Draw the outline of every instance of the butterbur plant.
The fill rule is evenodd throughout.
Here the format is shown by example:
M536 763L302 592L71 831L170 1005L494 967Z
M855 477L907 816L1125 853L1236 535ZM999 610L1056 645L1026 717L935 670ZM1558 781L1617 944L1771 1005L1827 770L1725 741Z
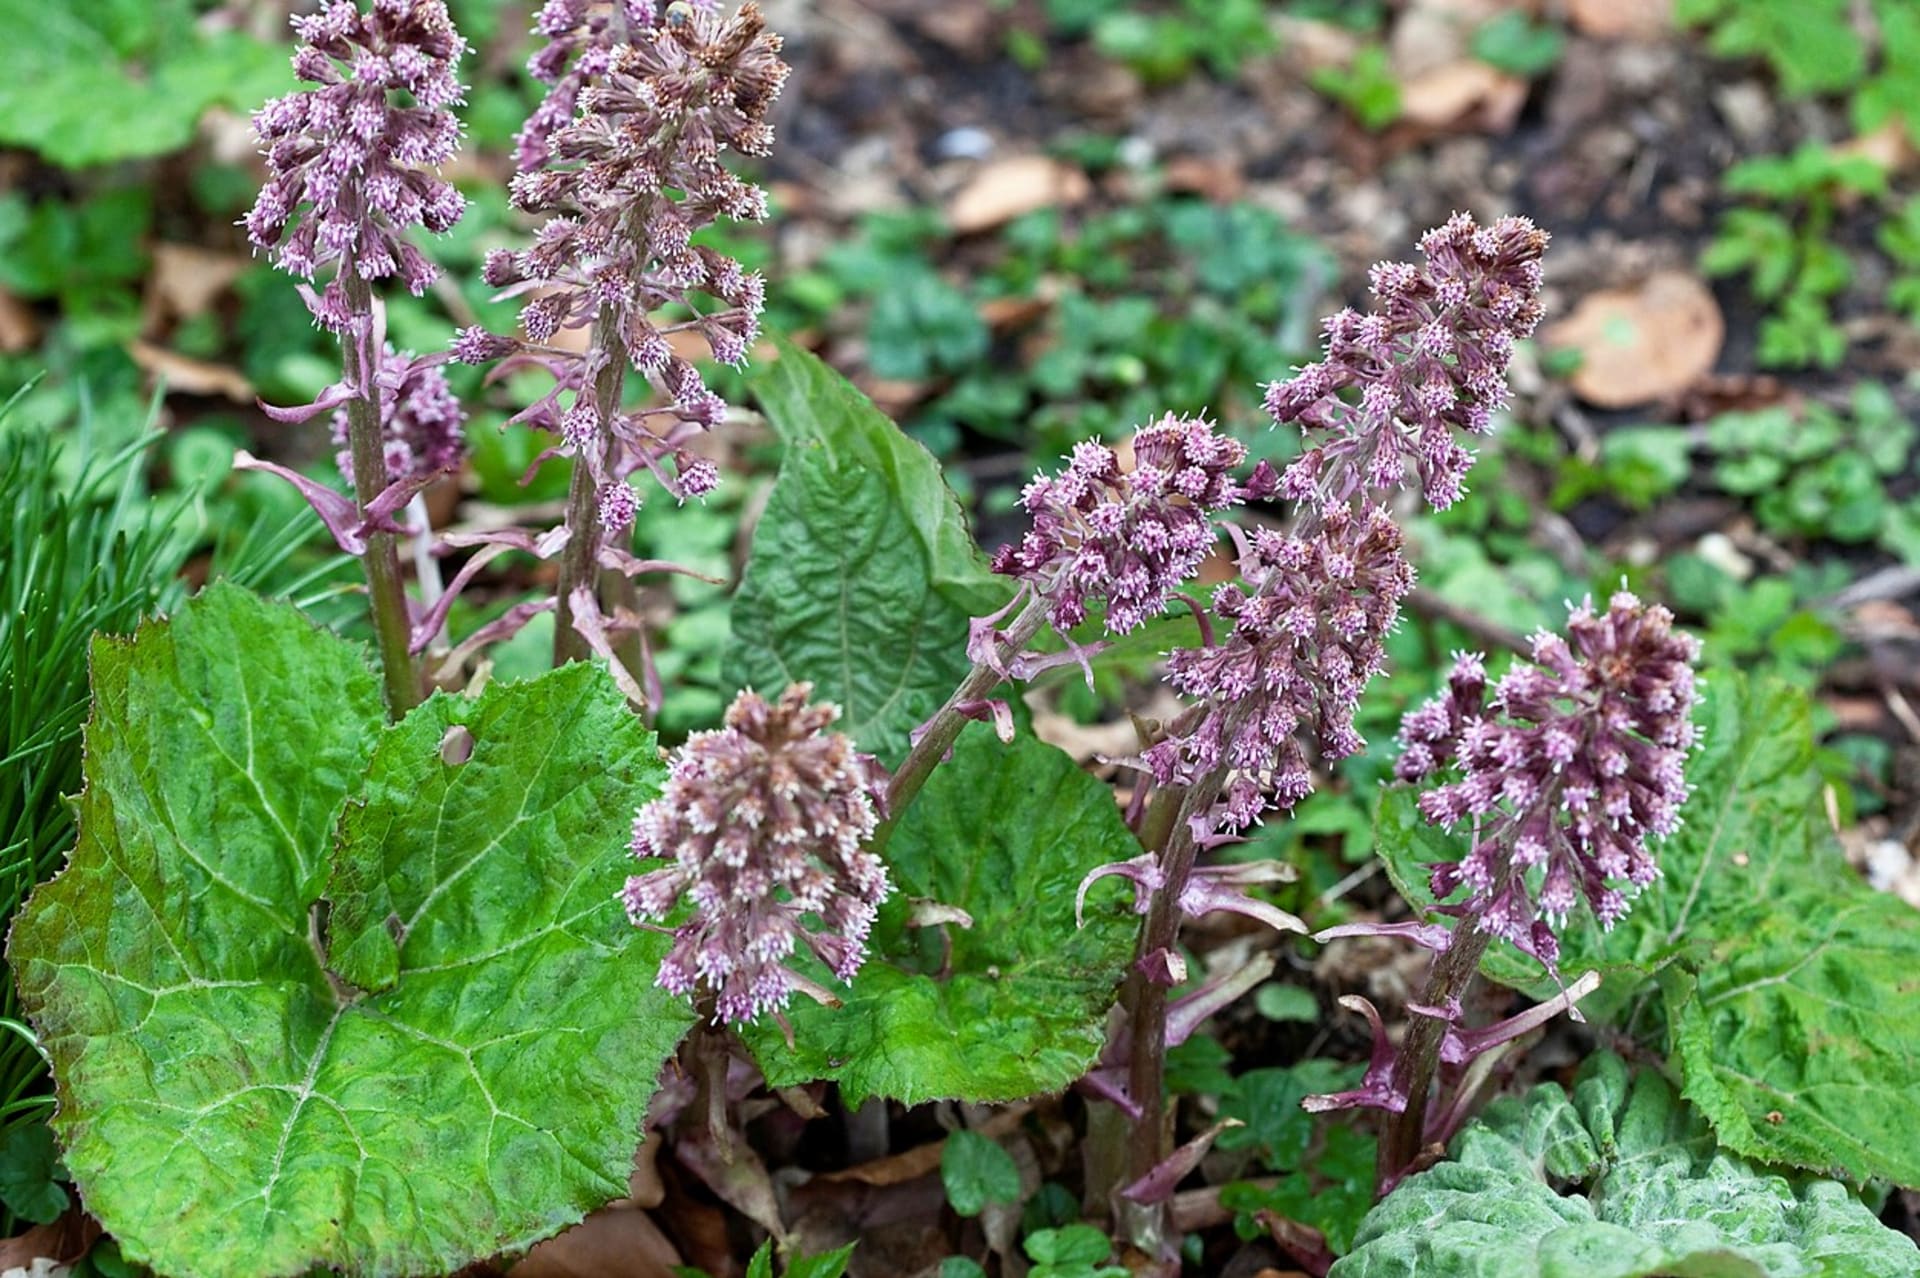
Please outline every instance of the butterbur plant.
M1387 1043L1378 1013L1362 998L1344 1000L1366 1016L1377 1040L1364 1084L1353 1092L1309 1099L1314 1110L1369 1106L1392 1113L1380 1166L1385 1184L1395 1183L1433 1139L1442 1142L1458 1127L1459 1111L1442 1109L1429 1118L1429 1093L1439 1064L1458 1076L1477 1056L1536 1026L1556 1007L1571 1008L1595 983L1578 982L1547 1003L1487 1028L1461 1025L1463 1000L1490 943L1504 939L1557 975L1559 932L1582 905L1609 931L1660 873L1653 844L1676 831L1687 794L1686 757L1694 742L1696 640L1673 630L1671 613L1621 590L1601 615L1584 605L1571 612L1565 637L1543 632L1533 639L1532 656L1489 685L1482 653L1457 657L1445 693L1405 716L1397 775L1412 783L1447 776L1418 800L1423 817L1444 829L1471 832L1466 856L1428 867L1438 912L1456 918L1455 928L1405 927L1391 929L1436 951L1432 973L1399 1047Z
M297 482L343 549L364 561L389 710L396 717L419 702L421 689L410 651L410 620L398 552L396 512L438 472L390 474L390 440L406 432L388 420L410 371L389 362L374 285L396 277L415 296L425 292L439 271L407 234L415 226L442 233L458 222L466 202L436 171L456 154L461 129L452 109L464 96L456 67L466 48L441 0L379 0L364 14L352 0L332 0L317 13L292 19L300 46L293 58L294 75L309 86L266 104L253 119L270 176L244 221L250 240L281 268L306 282L328 276L318 292L303 285L302 295L317 324L341 336L343 376L313 403L273 415L296 422L330 409L341 409L354 498L351 503L283 468L263 465Z
M442 173L460 138L462 40L440 0L334 0L294 19L299 90L259 111L265 182L245 227L342 352L340 379L304 407L267 410L334 459L352 494L273 462L365 569L375 657L287 604L218 581L128 637L95 639L74 847L15 919L6 955L53 1079L59 1163L123 1254L165 1276L493 1273L615 1199L631 1224L638 1143L651 1142L661 1190L710 1225L680 1238L713 1271L824 1276L1019 1268L1017 1242L1042 1274L1230 1272L1224 1238L1192 1224L1222 1207L1318 1278L1413 1274L1486 1238L1512 1272L1571 1272L1569 1257L1620 1253L1612 1273L1815 1273L1847 1238L1870 1275L1912 1273L1912 1250L1848 1186L1920 1183L1920 1124L1908 1106L1873 1114L1874 1140L1850 1137L1848 1107L1900 1088L1920 1046L1907 995L1920 944L1910 909L1852 880L1829 840L1805 700L1717 673L1696 690L1697 647L1663 607L1622 591L1509 664L1461 654L1436 699L1404 715L1394 781L1379 786L1375 841L1400 903L1366 870L1324 894L1293 888L1297 867L1249 848L1357 754L1415 586L1425 511L1469 501L1474 449L1508 409L1508 365L1540 319L1546 234L1524 218L1454 216L1422 238L1419 262L1374 267L1371 304L1327 319L1323 357L1266 388L1267 409L1303 446L1281 469L1207 415L1149 414L1128 437L1083 442L1021 489L1008 544L984 554L934 458L816 356L758 326L768 284L713 244L712 227L767 216L765 195L736 165L769 157L782 43L753 4L548 0L533 15L531 75L547 92L518 135L510 197L526 236L485 256L484 283L519 305L513 333L468 326L441 352L388 344L382 293L432 282L434 242L464 206ZM754 518L716 661L731 703L680 702L681 634L640 578L692 569L636 550L722 482L706 438L742 422L703 369L753 360L749 392L783 453ZM469 416L446 361L478 364L568 489L546 516L431 527L427 487L467 465ZM1273 1021L1319 1020L1313 945L1360 938L1433 951L1428 979L1404 1004L1347 997L1372 1034L1354 1050L1333 1022L1290 1037L1207 1032L1244 999ZM1049 699L1082 677L1128 719L1096 769L1050 743ZM1592 1048L1586 1015L1618 1050L1523 1097L1494 1095L1539 1030ZM863 1246L854 1220L925 1215L934 1167L953 1203L915 1260ZM551 669L513 637L553 612ZM817 1208L850 1181L866 1214ZM22 1146L51 1175L44 1133ZM471 589L504 607L456 608Z
M558 435L558 450L574 462L559 562L555 657L572 660L594 648L631 673L632 657L614 654L603 613L632 603L630 579L640 568L623 550L639 501L628 480L643 469L675 500L704 497L720 482L717 468L688 447L694 436L719 424L727 408L672 339L696 334L721 364L743 365L758 332L765 282L716 250L692 243L693 234L720 219L757 220L767 215L765 193L721 164L722 154L766 155L774 139L767 115L789 72L757 6L723 19L707 7L553 0L541 10L537 30L549 43L529 64L536 77L554 86L522 135L512 203L546 219L528 250L493 252L485 263L488 284L533 296L520 310L524 339L465 330L452 350L464 362L538 366L553 375L554 389L514 419ZM637 371L660 402L631 408L624 398L628 370ZM553 345L558 333L589 329L584 353Z

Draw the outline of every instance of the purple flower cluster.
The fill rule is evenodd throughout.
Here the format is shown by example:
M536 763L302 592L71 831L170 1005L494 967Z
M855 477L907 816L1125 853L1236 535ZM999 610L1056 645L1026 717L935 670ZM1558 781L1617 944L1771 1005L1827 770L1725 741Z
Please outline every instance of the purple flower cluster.
M270 101L253 117L271 175L245 220L250 239L282 268L309 281L328 264L369 281L398 276L416 296L434 280L438 270L406 237L407 228L420 225L437 234L456 224L465 207L459 192L430 172L454 156L460 129L449 107L463 100L455 66L467 47L452 25L443 0L377 0L365 14L353 0L331 0L315 14L291 19L302 45L292 60L296 76L317 87ZM317 320L337 332L351 318L338 274L312 304Z
M547 41L528 61L528 74L551 88L516 137L516 165L520 172L532 171L549 162L551 136L573 120L583 88L607 71L611 50L668 21L680 21L682 10L696 10L711 14L718 10L717 0L701 0L691 5L661 5L652 0L546 0L535 21L534 33Z
M1464 886L1467 895L1448 910L1553 966L1559 957L1555 932L1584 897L1603 926L1610 927L1628 911L1631 897L1660 875L1647 841L1677 830L1688 789L1683 767L1696 735L1689 715L1696 699L1692 664L1700 653L1697 640L1673 630L1671 613L1622 591L1602 615L1583 605L1569 617L1567 640L1542 631L1533 641L1533 664L1519 663L1489 689L1480 657L1468 653L1459 657L1445 693L1405 717L1398 775L1413 782L1452 770L1457 777L1420 797L1426 818L1448 828L1471 824L1474 846L1462 861L1431 866L1433 894L1443 901Z
M1145 759L1159 784L1196 784L1205 774L1227 770L1212 822L1227 830L1244 830L1257 819L1271 797L1288 810L1311 790L1309 767L1297 734L1311 729L1324 756L1338 759L1364 748L1353 721L1361 691L1386 662L1383 641L1397 620L1399 605L1413 585L1414 573L1402 550L1402 532L1382 508L1337 506L1321 511L1317 530L1303 537L1260 528L1244 539L1240 560L1241 582L1224 585L1215 593L1215 611L1233 625L1221 642L1171 653L1168 682L1199 703L1176 732L1146 751Z
M741 693L728 710L722 730L693 734L677 754L663 795L637 813L631 847L636 858L670 858L672 865L630 878L621 896L635 925L664 922L685 894L693 907L660 968L658 984L679 995L703 987L714 994L719 1018L739 1022L786 1007L794 990L810 984L783 965L801 940L842 980L850 980L865 959L867 935L890 886L883 863L863 847L877 823L876 800L885 774L843 734L824 731L840 714L830 703L810 704L811 684L792 685L772 704L750 690Z
M1275 421L1329 434L1287 468L1281 492L1292 499L1322 502L1363 499L1368 490L1396 490L1412 464L1427 502L1443 509L1458 499L1473 454L1456 438L1455 429L1484 436L1508 398L1506 375L1516 341L1530 335L1540 319L1541 258L1550 237L1523 217L1504 217L1483 229L1467 214L1458 214L1421 238L1425 266L1384 262L1372 268L1371 283L1379 307L1366 317L1348 308L1327 319L1325 358L1268 387L1265 405ZM1341 396L1355 390L1357 403Z
M768 114L789 70L778 56L781 42L752 3L728 20L682 2L657 15L650 4L623 3L610 8L557 0L543 9L538 29L553 41L535 68L560 77L549 103L578 99L579 114L541 123L527 140L546 161L515 176L511 198L523 210L551 215L527 250L489 253L484 276L496 287L531 296L520 312L528 346L472 328L458 335L454 358L476 364L517 352L555 375L555 389L514 418L560 435L563 450L583 459L596 482L610 532L629 524L633 494L621 492L629 475L643 468L680 501L709 494L720 479L715 467L688 449L692 437L720 422L727 408L672 339L696 333L719 362L742 365L758 332L765 282L728 256L691 242L696 231L722 217L757 221L766 215L765 194L720 164L723 151L764 156L773 143ZM595 383L616 360L639 369L665 404L629 413L596 401ZM594 325L599 333L584 356L549 346L558 332ZM660 320L669 309L686 318Z
M1106 629L1114 635L1126 634L1157 614L1212 549L1217 538L1210 516L1250 498L1271 494L1276 478L1264 462L1245 485L1232 474L1246 459L1246 449L1236 441L1218 433L1206 418L1178 418L1170 414L1135 433L1130 470L1116 450L1091 440L1076 446L1066 468L1056 476L1038 475L1023 492L1022 505L1032 517L1032 529L1019 544L1003 546L992 559L993 571L1021 579L1047 606L1051 623L1063 633L1086 620L1088 600L1106 600Z
M457 467L466 453L462 428L466 416L438 364L417 359L411 352L398 352L386 345L381 367L375 376L387 478L394 484L423 479ZM331 420L332 439L337 447L336 463L349 484L353 479L347 409L335 408Z

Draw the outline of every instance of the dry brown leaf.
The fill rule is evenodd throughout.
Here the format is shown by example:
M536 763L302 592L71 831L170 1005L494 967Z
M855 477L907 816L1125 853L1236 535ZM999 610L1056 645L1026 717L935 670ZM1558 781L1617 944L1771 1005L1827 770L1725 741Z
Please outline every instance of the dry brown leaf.
M1092 191L1084 172L1044 155L1022 155L990 162L981 167L953 197L946 212L954 232L964 235L991 230L1029 212L1082 202Z
M1353 60L1363 43L1354 32L1336 24L1306 19L1283 13L1273 19L1275 32L1280 36L1282 54L1290 64L1303 71L1347 67Z
M196 359L144 341L136 340L129 345L129 354L135 364L158 380L164 381L170 391L196 395L219 395L238 403L252 404L256 397L251 383L240 371L229 366Z
M0 290L0 353L12 354L31 349L39 340L40 326L36 317L28 306L4 290Z
M1051 304L1048 298L1029 296L1007 296L987 299L978 306L978 315L995 333L1023 328L1037 320L1046 313Z
M154 323L165 319L195 316L206 312L214 303L251 264L247 257L184 244L158 243L152 248L152 269L148 277L145 301L146 331L152 332Z
M1528 90L1527 81L1504 73L1483 62L1466 58L1428 70L1405 80L1400 87L1403 120L1419 127L1442 130L1465 126L1498 134L1511 131L1525 102Z
M1879 127L1833 147L1833 152L1838 155L1865 158L1890 173L1905 172L1919 156L1909 138L1900 117L1892 117Z
M926 1175L940 1167L945 1139L818 1177L825 1182L852 1181L873 1186L897 1185ZM1033 1107L1030 1103L1021 1103L1000 1110L973 1130L991 1139L1016 1129Z
M674 1267L683 1264L680 1253L643 1210L631 1209L609 1209L593 1213L576 1226L535 1246L510 1272L516 1278L672 1278Z
M1573 25L1581 34L1604 39L1653 40L1664 36L1672 30L1672 0L1568 0L1567 11Z
M1246 180L1240 165L1227 158L1193 155L1184 155L1170 159L1162 172L1166 189L1171 192L1196 194L1217 202L1228 202L1238 199L1245 192Z
M99 1223L75 1205L50 1224L36 1225L19 1235L0 1241L0 1269L29 1268L34 1260L44 1258L63 1264L77 1261L89 1251L102 1232Z
M1142 747L1132 722L1122 721L1084 725L1069 716L1053 712L1040 711L1034 714L1032 724L1035 737L1066 752L1083 765L1100 759L1124 757L1136 753Z
M1626 408L1681 393L1711 370L1724 340L1724 320L1711 292L1696 277L1680 271L1662 271L1633 286L1602 290L1585 296L1570 316L1549 328L1543 336L1547 346L1577 349L1583 361L1570 380L1575 393L1586 402L1604 408Z

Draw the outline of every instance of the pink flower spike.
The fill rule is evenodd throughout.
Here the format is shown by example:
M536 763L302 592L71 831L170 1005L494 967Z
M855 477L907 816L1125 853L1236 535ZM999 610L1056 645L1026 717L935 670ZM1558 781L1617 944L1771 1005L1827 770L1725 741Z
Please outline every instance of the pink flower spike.
M1519 662L1491 686L1478 654L1459 655L1446 692L1404 716L1398 774L1409 780L1441 780L1419 798L1423 816L1442 827L1472 826L1476 837L1463 860L1429 865L1434 895L1465 925L1508 941L1554 972L1559 952L1558 933L1583 901L1605 927L1624 916L1632 898L1660 875L1652 845L1677 828L1688 793L1684 763L1697 738L1690 716L1697 697L1693 664L1699 653L1698 641L1673 629L1671 613L1622 591L1601 615L1586 604L1572 611L1565 638L1543 633L1534 638L1534 663Z
M826 730L840 715L835 705L810 702L811 685L795 683L773 702L744 690L727 711L722 730L694 733L675 754L664 793L636 813L631 850L641 861L665 860L665 867L631 878L624 896L635 923L663 922L686 901L692 906L660 968L659 984L675 993L706 992L723 1020L742 1021L783 1010L794 992L817 991L784 963L804 943L843 981L851 981L865 960L867 938L891 887L883 862L864 847L878 824L877 796L886 778L872 758L855 750L847 736Z
M1004 546L992 557L993 571L1018 578L1047 603L1049 621L1063 635L1087 619L1090 602L1103 603L1107 633L1122 636L1159 614L1216 544L1212 516L1247 499L1250 490L1231 475L1245 461L1246 449L1203 417L1181 418L1169 414L1134 435L1131 469L1125 469L1119 453L1096 442L1078 444L1058 476L1038 475L1023 492L1022 504L1032 518L1032 528L1020 542Z

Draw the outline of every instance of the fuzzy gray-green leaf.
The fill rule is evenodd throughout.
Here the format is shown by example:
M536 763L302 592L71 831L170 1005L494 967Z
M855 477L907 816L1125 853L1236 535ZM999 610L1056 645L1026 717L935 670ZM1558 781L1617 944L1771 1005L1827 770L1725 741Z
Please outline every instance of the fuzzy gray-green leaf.
M1785 1178L1718 1149L1708 1125L1652 1070L1631 1076L1618 1058L1602 1054L1584 1065L1571 1098L1555 1084L1541 1084L1525 1096L1501 1099L1455 1140L1449 1160L1404 1182L1366 1217L1352 1252L1335 1264L1328 1278L1841 1278L1908 1278L1920 1264L1920 1252L1907 1237L1885 1227L1844 1186L1832 1181Z

